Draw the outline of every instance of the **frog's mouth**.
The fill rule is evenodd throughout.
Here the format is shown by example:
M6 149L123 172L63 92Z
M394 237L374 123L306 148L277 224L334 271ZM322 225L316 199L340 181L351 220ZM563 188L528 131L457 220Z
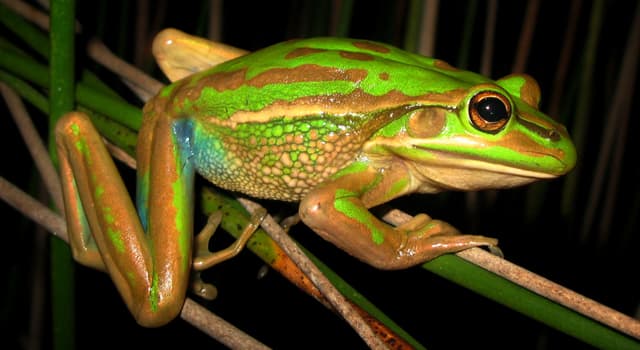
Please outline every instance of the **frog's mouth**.
M460 156L459 154L452 152L431 151L431 153L439 155L436 162L438 164L432 164L431 166L445 167L482 171L490 173L500 174L538 179L546 179L558 177L564 173L560 172L551 172L538 170L533 166L527 166L524 164L519 164L515 167L512 163L500 162L496 160L488 161L484 159L476 159L465 156Z
M523 161L513 162L499 159L476 156L471 154L417 147L419 152L411 152L413 162L409 162L413 175L423 183L427 183L435 189L460 190L471 190L509 188L527 184L537 180L550 179L563 175L571 169L568 165L553 155L530 152L530 157L523 157ZM544 159L544 164L534 163L534 161Z

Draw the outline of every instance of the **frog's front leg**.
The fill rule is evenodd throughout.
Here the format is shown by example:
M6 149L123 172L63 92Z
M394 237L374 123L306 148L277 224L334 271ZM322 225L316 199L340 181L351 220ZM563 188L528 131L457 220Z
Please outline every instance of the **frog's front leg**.
M364 262L381 269L401 269L425 262L442 254L456 252L476 246L496 246L498 240L482 236L462 235L453 227L445 222L433 219L423 214L398 227L393 227L382 222L369 212L369 208L411 191L409 176L402 165L388 168L384 172L359 164L355 164L341 172L331 180L310 192L301 202L299 212L302 219L305 223L324 238Z
M193 166L189 163L181 129L178 121L160 116L141 129L138 150L138 200L140 220L125 187L99 135L85 114L72 113L63 117L56 126L56 135L70 241L76 260L87 265L105 270L109 273L126 304L138 323L145 326L159 326L172 320L181 310L189 280L191 263L192 215Z

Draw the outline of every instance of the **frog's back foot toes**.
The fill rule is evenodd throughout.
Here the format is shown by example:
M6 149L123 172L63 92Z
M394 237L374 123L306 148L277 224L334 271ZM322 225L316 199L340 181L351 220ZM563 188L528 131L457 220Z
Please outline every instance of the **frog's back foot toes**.
M286 233L287 232L288 232L290 228L294 226L300 222L301 220L299 215L298 214L294 214L294 215L289 216L280 221L280 225Z
M489 245L488 244L487 249L491 254L501 258L504 258L504 254L502 250L496 245Z
M193 293L202 298L208 300L212 300L216 298L218 293L217 288L213 284L207 283L202 280L200 272L193 272L191 279L191 284L190 286Z

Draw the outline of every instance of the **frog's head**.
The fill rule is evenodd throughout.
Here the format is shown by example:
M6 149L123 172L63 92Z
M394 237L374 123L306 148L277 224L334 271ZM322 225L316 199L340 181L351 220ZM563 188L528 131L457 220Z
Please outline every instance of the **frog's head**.
M576 159L575 148L564 126L537 110L541 91L534 79L525 75L511 75L494 82L486 82L452 92L456 97L457 104L434 104L420 108L386 126L393 129L393 134L388 130L373 140L371 149L391 153L404 160L411 170L419 191L430 192L446 189L473 190L488 188L505 188L524 184L540 179L551 178L566 174L574 167Z

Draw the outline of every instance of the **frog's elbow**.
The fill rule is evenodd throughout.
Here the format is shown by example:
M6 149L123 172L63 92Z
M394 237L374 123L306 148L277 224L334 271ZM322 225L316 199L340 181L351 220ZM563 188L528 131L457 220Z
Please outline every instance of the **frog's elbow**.
M306 224L312 228L314 220L322 220L321 217L324 216L323 203L318 196L312 195L306 195L302 200L299 205L298 212L301 220Z

